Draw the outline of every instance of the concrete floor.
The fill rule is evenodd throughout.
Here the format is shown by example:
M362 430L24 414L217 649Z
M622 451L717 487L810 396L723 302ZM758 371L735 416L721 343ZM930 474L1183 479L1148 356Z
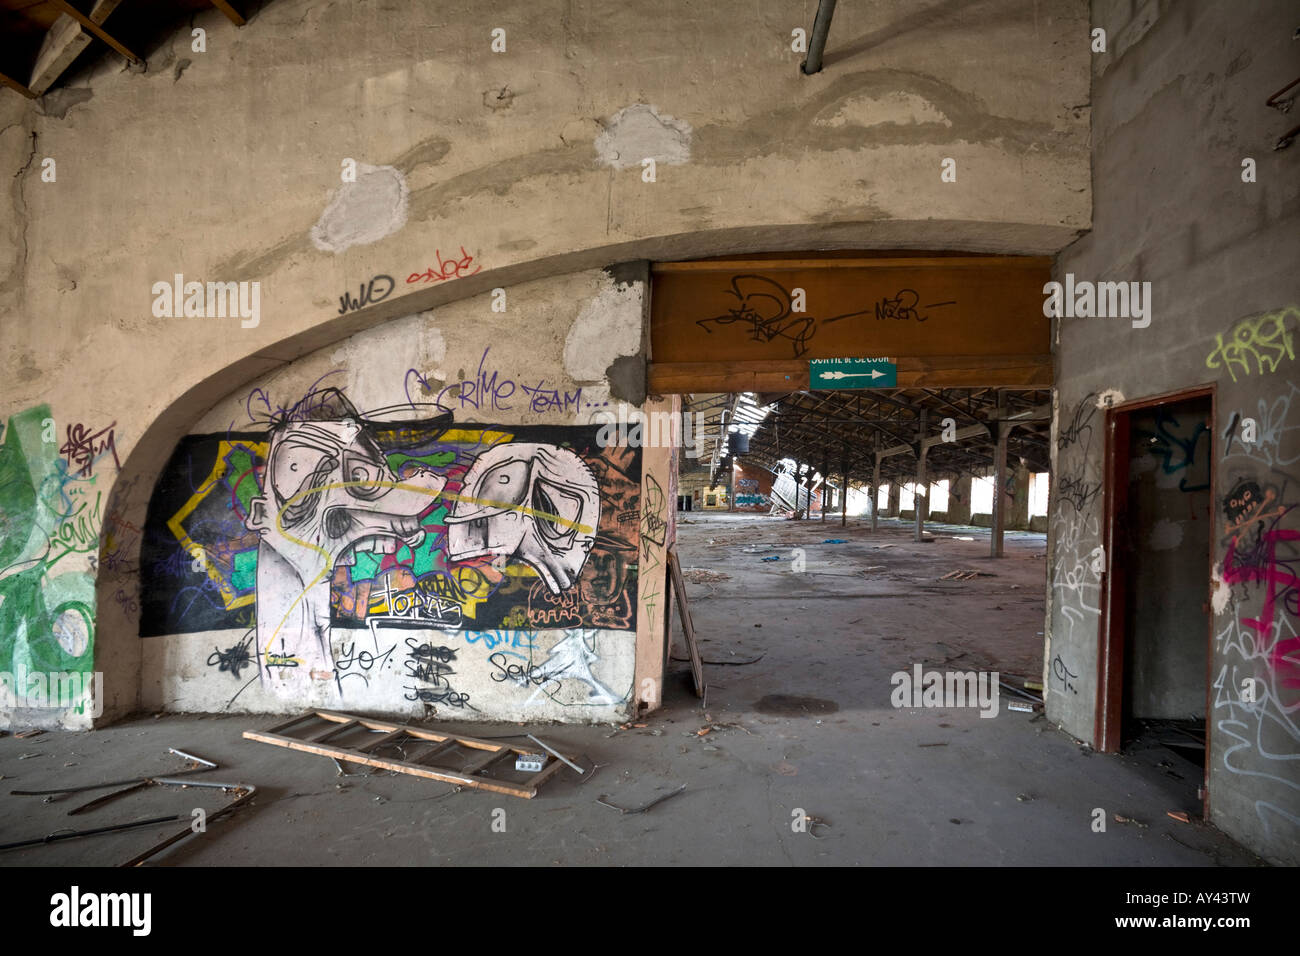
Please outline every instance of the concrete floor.
M1008 534L1006 560L989 560L987 531L932 526L934 543L912 543L910 526L888 521L873 535L867 522L792 522L762 517L696 513L680 515L679 550L684 567L729 575L718 581L688 570L694 620L706 661L758 661L744 666L709 666L707 707L692 695L687 664L673 662L663 709L630 730L599 726L444 725L482 737L534 732L598 768L584 780L567 770L529 801L383 773L342 777L331 760L242 740L243 729L272 726L276 718L144 716L92 733L0 738L0 842L181 812L186 822L0 853L1 865L105 865L119 862L189 822L192 807L216 808L223 800L210 792L152 789L78 817L65 810L104 791L56 800L9 794L13 788L43 789L172 772L182 764L165 750L174 746L220 763L207 778L256 784L255 802L155 858L157 865L699 864L1072 865L1187 866L1261 863L1212 827L1170 819L1167 810L1199 815L1199 769L1148 748L1126 756L1099 756L1034 715L1005 709L986 720L974 709L893 709L890 675L918 663L942 669L992 669L1038 680L1042 659L1044 536ZM685 791L640 814L621 814L596 800L637 808L686 784ZM825 824L797 834L791 827L796 807ZM958 567L995 574L960 582L937 579ZM791 548L804 548L806 572L791 573ZM1105 812L1106 832L1093 832L1094 807Z

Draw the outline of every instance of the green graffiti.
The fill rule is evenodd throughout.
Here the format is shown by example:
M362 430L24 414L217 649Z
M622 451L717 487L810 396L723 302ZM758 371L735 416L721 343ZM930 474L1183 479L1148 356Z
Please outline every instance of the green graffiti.
M95 488L96 478L70 474L66 462L60 457L49 407L41 405L9 418L0 447L0 671L12 673L92 671L95 604L93 576L85 571L59 568L71 554L92 554L97 550L101 515L101 493Z

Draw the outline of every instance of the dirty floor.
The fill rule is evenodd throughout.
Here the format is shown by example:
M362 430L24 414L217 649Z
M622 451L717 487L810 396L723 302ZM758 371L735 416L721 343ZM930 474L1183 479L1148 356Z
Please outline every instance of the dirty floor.
M565 770L530 801L377 771L344 776L331 760L241 739L242 730L275 725L276 717L146 715L91 733L0 737L0 843L163 816L181 819L135 830L0 852L0 865L109 865L121 862L226 802L220 791L151 787L76 816L66 812L109 790L53 798L11 795L13 789L50 789L172 773L185 767L170 746L219 763L204 779L253 784L259 789L252 803L154 858L152 865L298 865L723 864L1251 866L1261 861L1198 819L1197 772L1158 749L1099 756L1034 714L1008 710L1005 692L995 718L981 718L978 708L893 708L891 674L912 669L984 670L1041 681L1045 542L1041 534L1007 534L1005 560L989 560L987 530L930 525L932 542L914 543L908 524L887 521L873 534L868 521L791 522L752 515L681 514L679 550L705 661L709 687L704 707L692 692L688 663L672 661L664 708L633 727L445 723L447 729L488 737L532 733L578 757L587 777ZM1098 807L1106 819L1106 832L1093 832ZM942 579L956 569L985 574ZM1192 823L1177 822L1168 812L1185 811ZM661 799L642 813L621 813Z

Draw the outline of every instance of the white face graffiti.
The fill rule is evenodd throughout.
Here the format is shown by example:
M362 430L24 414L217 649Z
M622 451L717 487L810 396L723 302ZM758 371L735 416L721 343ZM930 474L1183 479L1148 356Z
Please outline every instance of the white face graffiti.
M447 479L422 468L398 481L375 440L360 420L291 422L272 431L262 495L251 500L247 526L259 534L257 631L261 653L277 655L262 671L264 685L278 670L286 677L269 681L278 690L304 682L313 670L327 675L333 670L329 652L329 574L337 564L354 564L357 550L391 554L404 545L417 546L424 535L418 518L440 494Z
M572 451L551 445L532 443L508 443L494 447L480 456L466 474L461 491L447 518L447 555L452 561L491 555L522 561L535 569L553 594L573 586L595 542L600 515L599 485L590 468Z

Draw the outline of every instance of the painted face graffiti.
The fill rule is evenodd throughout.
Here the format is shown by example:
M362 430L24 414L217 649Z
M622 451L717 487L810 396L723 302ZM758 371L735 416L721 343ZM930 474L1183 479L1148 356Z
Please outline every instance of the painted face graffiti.
M448 557L454 562L488 555L524 562L537 571L553 595L573 586L595 542L600 516L600 497L598 483L590 468L571 450L533 443L510 443L491 449L478 458L467 474L448 518Z
M263 668L263 682L282 692L315 677L332 676L329 642L330 610L329 572L337 564L355 560L357 552L393 553L402 546L414 546L425 536L418 517L433 505L447 479L418 465L398 479L373 437L358 417L336 421L290 422L272 431L263 494L252 499L246 526L260 535L257 572L259 648L298 660L299 667Z

